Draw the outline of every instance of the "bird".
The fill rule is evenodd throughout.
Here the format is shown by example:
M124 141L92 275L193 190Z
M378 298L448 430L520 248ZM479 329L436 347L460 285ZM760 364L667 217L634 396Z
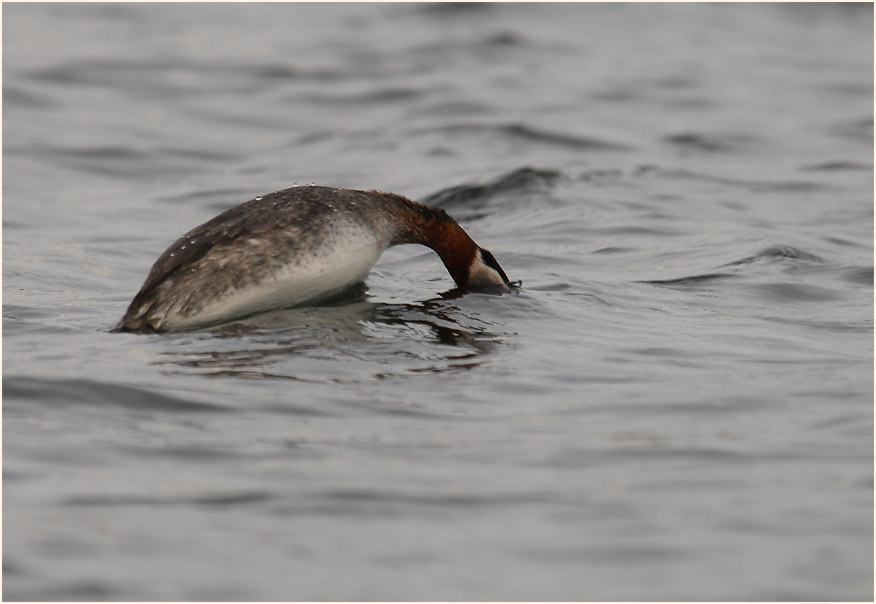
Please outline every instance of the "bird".
M315 304L336 298L363 282L383 251L400 244L423 244L436 252L460 289L509 291L520 284L511 282L491 252L477 245L449 213L392 193L309 185L297 186L261 196L237 205L184 234L159 257L114 331L141 333L190 331L224 323L269 310Z

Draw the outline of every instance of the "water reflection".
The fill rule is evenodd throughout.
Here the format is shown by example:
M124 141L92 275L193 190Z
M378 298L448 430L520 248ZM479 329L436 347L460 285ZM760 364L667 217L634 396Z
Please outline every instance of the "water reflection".
M383 379L410 373L436 373L469 370L479 366L487 355L493 352L505 334L494 333L488 323L479 318L479 313L465 311L478 304L459 303L461 292L452 290L435 299L413 304L374 303L364 299L342 304L271 311L200 332L166 335L152 341L162 349L153 364L164 366L165 372L263 379L274 378L316 383L357 381L376 378Z

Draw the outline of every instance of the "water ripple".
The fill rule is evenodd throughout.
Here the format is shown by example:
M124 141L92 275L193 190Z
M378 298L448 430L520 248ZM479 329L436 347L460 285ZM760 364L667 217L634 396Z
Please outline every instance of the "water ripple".
M758 253L724 265L718 268L733 266L738 266L750 264L763 260L783 260L787 259L804 262L817 263L824 263L823 259L817 255L789 245L774 245L763 249Z
M660 286L683 288L691 288L715 281L735 277L735 275L726 273L708 273L671 279L659 280L653 280L641 281L641 283Z
M654 176L671 180L688 180L706 182L740 188L750 192L761 193L799 193L822 192L834 190L835 187L823 182L795 180L786 180L770 181L724 177L686 169L671 169L650 165L642 165L632 174L636 177Z
M726 153L740 151L743 146L752 144L754 141L747 137L736 135L726 135L708 134L692 132L682 132L664 137L665 141L680 148L690 150L695 152L718 153Z
M829 288L808 284L784 282L786 283L769 283L752 285L751 289L762 294L766 298L780 303L799 302L820 302L841 299L841 295Z
M183 399L151 390L101 381L85 379L54 380L25 377L10 377L4 379L3 394L7 401L17 399L44 404L78 404L102 407L110 405L134 409L142 409L172 411L226 411L224 407L215 404Z
M503 123L495 124L473 123L457 123L416 130L415 134L423 134L427 132L444 132L451 133L458 132L469 133L484 132L497 134L504 138L518 139L528 143L539 143L571 150L591 152L614 152L631 151L633 147L625 143L610 141L584 135L555 132L542 129L519 123Z
M130 506L134 505L153 506L168 506L187 505L210 506L226 506L259 503L276 498L274 494L261 491L243 491L241 492L214 492L184 496L161 496L140 494L124 495L87 495L70 497L63 501L64 505L73 506Z
M496 195L508 193L520 193L546 190L550 188L563 176L557 170L522 167L503 174L484 184L467 184L459 185L440 190L423 198L421 202L431 206L451 208L458 205L464 205L470 209L472 201L484 201Z

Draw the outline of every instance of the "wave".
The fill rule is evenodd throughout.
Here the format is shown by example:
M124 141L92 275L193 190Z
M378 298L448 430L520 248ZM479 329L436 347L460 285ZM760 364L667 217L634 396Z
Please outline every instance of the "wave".
M226 411L224 407L215 404L183 399L147 389L101 381L84 379L71 379L55 380L27 377L10 377L3 380L3 395L7 402L17 399L44 404L73 404L99 406L115 406L128 408L173 411Z
M545 190L550 188L563 176L559 171L548 169L541 169L529 167L522 167L503 174L484 184L464 184L450 187L429 195L419 201L433 207L450 207L463 204L468 205L473 201L484 201L498 194L533 192Z
M412 134L421 134L431 132L462 132L466 133L479 132L495 133L505 138L522 139L526 142L547 144L577 151L590 151L607 152L630 151L634 148L628 144L591 137L578 134L572 134L550 131L515 122L510 123L459 123L414 130Z
M636 169L632 176L637 177L654 176L671 180L681 180L696 181L723 185L743 189L749 192L760 193L793 193L793 194L830 191L836 188L826 183L803 180L791 180L773 181L742 179L718 176L701 172L684 169L667 169L652 165L643 165Z
M720 267L739 266L750 264L762 260L790 259L805 262L820 263L824 263L823 259L817 255L789 245L775 245L765 248L756 254L731 262Z
M826 286L822 283L808 282L812 276L827 275L857 285L873 287L873 266L840 266L832 265L819 255L790 245L779 244L766 247L757 253L719 266L715 271L669 279L638 281L642 283L657 286L691 289L721 280L748 276L752 278L743 286L746 290L779 303L798 302L816 302L842 299L842 288ZM761 263L770 271L766 275L748 274L749 269ZM780 268L781 274L793 276L780 278L775 269Z
M727 273L709 273L705 274L695 275L671 279L659 280L653 280L639 281L642 283L651 285L677 287L682 288L700 285L721 279L725 279L735 277L735 275Z

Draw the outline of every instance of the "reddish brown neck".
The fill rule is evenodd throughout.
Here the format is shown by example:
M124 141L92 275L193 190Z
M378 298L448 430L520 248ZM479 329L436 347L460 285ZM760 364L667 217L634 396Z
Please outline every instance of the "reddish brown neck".
M432 208L397 196L395 201L401 201L403 210L401 214L403 225L393 238L392 245L410 243L422 244L434 250L440 257L451 276L460 287L468 286L470 269L479 247L451 216L441 209Z
M456 222L437 222L423 232L427 235L427 240L422 243L432 249L439 255L448 271L458 286L464 287L468 286L470 268L473 260L479 249L477 245L465 231Z

